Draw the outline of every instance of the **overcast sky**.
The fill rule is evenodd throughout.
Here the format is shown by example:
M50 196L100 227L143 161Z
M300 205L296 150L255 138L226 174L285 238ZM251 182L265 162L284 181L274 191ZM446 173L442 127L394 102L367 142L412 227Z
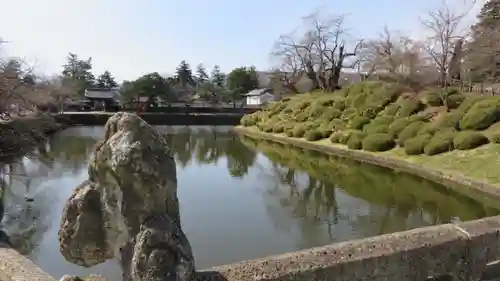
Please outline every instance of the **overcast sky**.
M426 8L436 6L438 0L403 1L399 0L352 0L348 1L330 0L254 0L250 1L224 0L144 0L0 0L2 11L0 19L0 37L9 42L3 50L10 55L19 56L36 65L37 71L47 74L59 72L68 52L74 52L83 58L92 57L94 72L98 74L107 68L119 80L135 78L147 72L173 73L181 60L186 60L194 67L201 62L209 68L218 63L224 72L240 66L254 65L260 70L270 69L269 53L279 34L287 33L299 25L301 17L319 9L334 13L348 14L347 23L353 36L365 37L376 36L386 24L391 28L417 35L422 32L418 19Z

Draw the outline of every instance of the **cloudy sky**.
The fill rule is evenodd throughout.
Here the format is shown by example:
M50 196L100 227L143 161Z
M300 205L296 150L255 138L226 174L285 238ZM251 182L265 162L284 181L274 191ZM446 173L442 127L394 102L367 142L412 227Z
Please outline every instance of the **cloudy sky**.
M435 7L439 0L404 1L398 0L352 0L348 1L330 0L254 0L250 1L224 0L144 0L0 0L2 11L0 19L0 37L9 42L2 52L23 58L36 66L38 72L49 74L59 72L68 52L74 52L83 58L92 57L94 70L97 74L108 68L119 80L131 79L148 72L173 73L181 60L187 60L193 67L201 62L209 68L218 63L224 72L243 65L254 65L261 70L267 70L272 66L269 59L269 53L279 34L287 33L299 25L301 17L319 9L329 12L347 14L347 23L353 36L365 37L376 36L386 24L391 28L417 35L422 33L418 19L425 9Z

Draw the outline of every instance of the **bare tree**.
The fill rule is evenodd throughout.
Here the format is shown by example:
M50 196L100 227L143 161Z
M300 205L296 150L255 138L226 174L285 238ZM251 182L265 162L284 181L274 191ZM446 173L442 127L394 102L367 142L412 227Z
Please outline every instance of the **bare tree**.
M359 58L362 70L370 76L375 75L379 78L396 82L415 88L420 88L425 84L430 83L429 66L428 62L423 54L422 42L407 37L396 31L391 31L388 27L384 27L383 32L376 38L363 42L362 47L359 53Z
M465 11L454 11L445 0L440 0L440 6L427 12L423 18L421 18L421 22L428 34L424 47L427 53L434 63L439 74L439 83L443 88L449 84L449 73L457 72L455 68L459 67L459 61L461 61L461 52L456 49L454 53L455 44L461 46L465 35L465 31L461 29L461 25L465 17L469 12L471 8L465 9ZM470 5L470 1L466 1L466 5ZM473 1L472 5L476 4ZM453 56L454 61L451 60Z
M316 12L303 18L303 24L304 30L298 34L293 34L280 37L276 45L276 49L273 54L281 58L283 63L281 69L286 73L290 73L290 78L285 80L286 83L297 83L300 78L305 76L312 81L312 88L318 88L329 91L339 88L339 81L341 70L347 67L353 68L357 63L357 61L349 61L350 58L356 59L356 54L361 45L361 40L357 41L353 47L353 51L348 51L347 43L348 35L345 26L344 16L322 16L320 12ZM288 67L288 71L284 70Z

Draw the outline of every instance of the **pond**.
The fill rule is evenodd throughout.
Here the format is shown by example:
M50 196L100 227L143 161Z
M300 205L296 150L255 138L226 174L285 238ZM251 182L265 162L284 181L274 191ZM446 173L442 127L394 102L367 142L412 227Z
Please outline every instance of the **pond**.
M242 138L232 134L229 127L157 127L165 134L177 164L178 192L183 229L191 243L199 269L337 242L430 225L475 219L499 214L500 210L453 192L442 186L419 178L389 170L279 144ZM5 211L1 225L10 236L15 248L48 273L59 279L63 274L86 275L91 273L100 274L112 281L122 280L119 262L112 260L89 269L66 262L59 251L58 234L61 211L73 188L86 179L88 158L94 145L103 135L103 127L75 127L56 134L40 152L11 161L2 167Z

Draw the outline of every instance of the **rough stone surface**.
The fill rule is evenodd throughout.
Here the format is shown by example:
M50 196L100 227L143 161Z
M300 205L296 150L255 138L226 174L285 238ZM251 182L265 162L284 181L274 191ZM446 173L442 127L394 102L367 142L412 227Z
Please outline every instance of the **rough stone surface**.
M85 266L95 265L115 256L120 260L124 274L124 280L140 281L145 280L193 280L195 276L195 265L190 245L182 230L180 221L175 162L171 156L164 139L148 124L136 115L129 113L118 113L109 118L106 124L104 140L97 145L92 155L89 165L89 179L74 190L63 211L59 235L61 252L68 261Z
M103 262L113 257L113 254L104 239L105 233L102 217L101 205L100 201L101 193L96 188L95 184L89 181L86 181L79 186L75 188L63 211L65 218L61 223L59 237L61 254L68 260L74 263L82 266L89 267Z

